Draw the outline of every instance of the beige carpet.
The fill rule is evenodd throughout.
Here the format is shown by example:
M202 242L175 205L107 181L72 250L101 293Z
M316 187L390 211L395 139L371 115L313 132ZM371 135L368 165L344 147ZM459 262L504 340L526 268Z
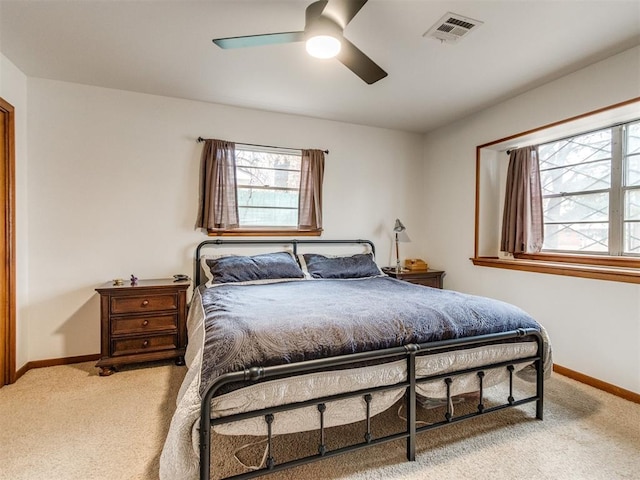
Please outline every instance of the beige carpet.
M398 441L276 474L266 478L281 479L475 479L640 479L640 406L554 374L546 384L545 421L533 419L534 405L508 410L419 436L417 462L405 462L405 442ZM0 479L15 480L112 480L157 479L159 456L174 406L174 400L185 370L168 363L145 368L128 368L110 377L100 378L91 363L31 370L15 384L0 389ZM218 475L241 472L235 459L220 462L218 458L255 439L250 437L224 437L215 435L213 464ZM313 451L316 447L317 434L307 433L280 437L275 448L276 460L282 461L294 452ZM396 407L375 418L374 433L400 430L402 425ZM361 425L334 428L328 432L328 444L333 448L346 439L361 439ZM238 456L248 463L260 461L263 446L256 445L241 452ZM420 413L425 422L442 413L436 409Z

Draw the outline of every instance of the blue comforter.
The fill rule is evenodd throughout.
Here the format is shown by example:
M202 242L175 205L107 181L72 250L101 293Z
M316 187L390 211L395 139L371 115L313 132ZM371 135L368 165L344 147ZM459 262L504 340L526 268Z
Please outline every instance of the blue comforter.
M378 277L352 280L305 280L256 285L222 285L202 290L202 299L205 315L205 341L202 368L201 395L218 375L255 366L268 366L425 342L473 336L525 328L542 329L529 315L515 306L493 299L415 285L388 277ZM218 392L222 393L241 386L236 384Z

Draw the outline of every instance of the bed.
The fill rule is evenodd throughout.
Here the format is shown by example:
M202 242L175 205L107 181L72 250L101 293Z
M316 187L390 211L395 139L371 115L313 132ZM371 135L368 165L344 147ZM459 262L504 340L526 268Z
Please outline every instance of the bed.
M405 439L408 460L415 459L417 434L511 407L535 403L535 417L542 420L544 377L549 374L551 362L549 342L544 328L519 308L500 301L407 283L384 275L375 262L375 246L368 240L214 240L197 245L195 257L195 286L188 317L187 373L178 395L176 407L160 461L161 480L211 479L211 431L224 435L250 435L265 439L264 464L229 478L250 478L389 441ZM318 431L317 454L278 463L271 450L277 436L310 430ZM380 437L371 427L371 419L401 401L406 408L406 427L400 432ZM336 449L328 449L325 434L328 428L358 422L365 424L361 442ZM416 420L416 411L431 401L442 401L445 406L442 420L425 425ZM504 403L485 405L483 391L497 384L509 385ZM471 393L478 399L473 412L454 415L453 399ZM514 393L513 382L517 378L533 383L536 392L519 399ZM248 255L242 250L249 246L266 247L271 251ZM341 249L339 255L328 255L325 248ZM243 253L219 253L231 247ZM343 248L355 248L359 251L344 253Z

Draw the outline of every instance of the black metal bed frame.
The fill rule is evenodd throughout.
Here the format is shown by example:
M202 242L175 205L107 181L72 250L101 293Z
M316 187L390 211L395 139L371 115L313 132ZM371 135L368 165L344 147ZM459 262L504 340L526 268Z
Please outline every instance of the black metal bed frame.
M235 480L248 479L395 440L406 439L406 456L409 461L415 460L417 434L508 408L536 402L536 419L543 420L544 360L543 337L537 329L525 328L506 332L417 344L410 344L398 347L267 367L255 367L219 376L207 389L201 401L200 432L200 480L210 480L211 430L216 425L235 422L256 417L264 417L267 433L267 456L265 467L226 478ZM339 367L360 366L365 362L391 362L403 357L407 363L407 378L399 383L315 398L305 401L245 412L219 418L211 418L211 401L220 387L233 382L255 382L281 376L296 376ZM537 353L533 356L474 367L436 375L418 376L416 372L416 357L482 345L502 343L514 339L536 341ZM275 413L293 410L316 405L320 421L318 453L278 464L272 454L272 425ZM324 414L328 402L360 396L366 404L366 428L362 442L333 450L327 450ZM406 389L405 399L407 412L406 431L375 438L371 428L370 406L373 394L399 388ZM416 416L417 403L416 388L418 384L436 380L443 381L447 394L447 405L444 417L441 421L418 427ZM478 379L479 401L475 412L454 417L451 407L451 387L456 376L475 373ZM367 240L228 240L219 239L202 242L196 249L196 284L199 284L200 274L199 260L202 248L210 245L233 244L268 244L291 245L296 253L298 244L367 244L374 253L373 243ZM509 374L509 394L505 403L488 407L484 405L483 377L488 369L506 368ZM535 364L536 374L536 387L534 395L516 400L513 391L515 364Z

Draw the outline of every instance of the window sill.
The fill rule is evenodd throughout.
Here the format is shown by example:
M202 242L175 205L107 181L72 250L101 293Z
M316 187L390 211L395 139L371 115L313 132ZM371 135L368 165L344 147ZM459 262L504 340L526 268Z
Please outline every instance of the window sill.
M308 231L310 230L287 229L266 229L243 229L221 230L208 230L207 233L210 236L321 236L323 230L316 230Z
M502 259L495 257L476 257L470 259L474 265L489 267L533 272L604 280L640 284L640 269L627 267L616 267L604 265L569 263L547 260L515 259Z

